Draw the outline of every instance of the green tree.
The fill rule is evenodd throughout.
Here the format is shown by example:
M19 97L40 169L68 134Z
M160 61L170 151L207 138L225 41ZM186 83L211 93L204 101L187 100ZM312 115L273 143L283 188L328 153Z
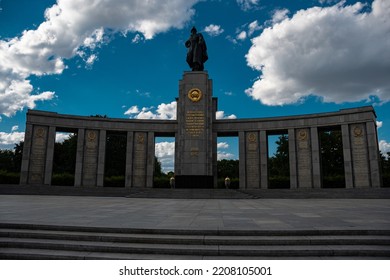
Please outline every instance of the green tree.
M268 165L270 177L275 176L289 177L289 157L288 140L288 136L286 135L280 135L278 140L275 143L277 144L277 148L275 154L271 157L269 159Z
M217 161L217 173L219 178L224 178L228 176L229 177L232 179L233 178L238 178L239 176L239 161L237 160L230 160L225 159Z

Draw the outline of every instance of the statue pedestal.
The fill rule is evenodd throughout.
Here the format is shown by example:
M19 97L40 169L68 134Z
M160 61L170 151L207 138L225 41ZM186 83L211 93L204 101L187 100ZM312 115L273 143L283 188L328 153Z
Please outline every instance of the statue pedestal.
M212 123L215 117L217 106L217 99L212 97L212 82L208 77L207 72L199 71L193 72L185 72L182 79L179 84L179 96L177 99L177 111L178 131L176 137L175 164L176 188L213 188L216 184L216 166L217 148L216 137L213 137Z

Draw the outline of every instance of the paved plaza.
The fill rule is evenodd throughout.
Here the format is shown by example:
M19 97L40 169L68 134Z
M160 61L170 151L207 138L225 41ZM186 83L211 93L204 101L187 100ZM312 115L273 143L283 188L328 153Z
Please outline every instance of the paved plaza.
M0 195L0 223L21 223L80 226L124 228L165 229L234 230L297 230L306 229L310 230L341 229L371 229L390 230L390 199L384 199L149 199L145 198L58 196L21 195Z

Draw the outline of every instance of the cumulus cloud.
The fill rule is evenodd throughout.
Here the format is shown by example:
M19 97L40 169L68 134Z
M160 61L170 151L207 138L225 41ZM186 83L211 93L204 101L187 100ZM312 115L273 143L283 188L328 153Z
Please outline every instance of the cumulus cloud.
M288 18L289 9L282 9L280 10L276 10L273 15L272 20L272 24L276 24L283 21L284 20Z
M217 145L217 149L225 149L229 148L229 147L228 143L224 142L219 142Z
M175 142L160 142L155 144L155 155L159 160L161 163L163 172L173 171L174 169L174 164L175 146Z
M217 111L216 114L216 119L235 119L237 118L236 115L233 114L229 115L225 115L225 112L223 111Z
M247 11L258 7L260 1L258 0L237 0L237 3L242 10Z
M388 158L387 153L390 153L390 143L388 143L388 142L384 140L380 140L379 143L379 148L383 155L384 155Z
M291 18L287 18L266 29L257 37L252 40L252 46L246 56L247 62L249 66L261 72L259 79L255 81L252 87L246 90L247 95L267 105L281 105L301 102L306 97L312 95L319 96L325 102L333 102L338 103L368 100L370 96L376 96L382 101L390 101L390 81L389 77L390 69L390 42L389 38L390 28L390 2L386 0L375 0L372 4L372 10L363 11L364 4L345 5L345 1L330 7L315 7L295 13Z
M139 119L154 119L175 120L176 118L176 111L177 105L176 101L174 101L168 104L163 103L159 105L158 106L156 110L154 110L154 107L144 107L140 110L136 105L129 108L124 114L130 116L130 118Z
M98 57L92 52L102 44L106 43L105 34L107 30L111 32L132 33L142 34L143 38L147 40L151 39L157 34L173 28L182 28L187 20L191 19L194 13L192 6L200 0L141 1L118 0L114 2L103 0L88 1L80 0L57 0L57 3L45 11L45 21L34 30L25 30L21 36L0 41L0 114L11 116L17 111L26 107L34 108L37 101L51 100L55 96L54 92L35 92L29 78L33 75L38 76L60 74L66 69L65 60L77 55L83 58L87 66L91 66Z
M221 35L224 31L220 25L217 25L211 24L207 26L206 26L204 30L209 36L213 37Z
M383 126L383 122L381 121L376 121L377 129L381 128Z
M13 148L13 146L21 141L24 141L24 134L26 133L22 132L12 131L11 133L1 132L0 133L0 148Z
M235 155L231 153L218 151L217 154L217 160L230 159L234 159L235 157Z

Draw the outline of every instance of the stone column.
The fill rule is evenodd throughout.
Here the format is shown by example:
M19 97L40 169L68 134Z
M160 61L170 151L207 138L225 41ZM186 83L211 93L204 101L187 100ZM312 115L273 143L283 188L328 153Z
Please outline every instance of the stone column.
M97 171L98 167L99 145L99 130L91 130L89 129L85 131L84 155L83 157L82 186L97 186Z
M268 189L268 139L267 132L265 131L260 131L260 172L261 176L260 183L260 187L263 189Z
M260 186L260 163L259 138L259 134L256 130L256 132L246 132L246 165L247 189L258 189Z
M134 141L133 174L133 187L146 187L146 174L147 162L146 164L147 158L147 144L148 138L146 132L135 132L134 137Z
M312 163L313 167L312 171L313 177L313 188L321 188L322 186L322 178L320 152L318 129L317 127L313 127L310 129L311 139L311 143Z
M153 188L154 169L155 157L155 141L154 132L148 132L147 137L147 156L146 171L147 169L146 178L146 187L151 188Z
M371 181L370 177L369 158L367 146L367 131L365 123L355 124L350 125L351 144L353 173L354 183L354 188L366 188L370 187Z
M127 133L127 138L126 157L126 169L125 186L126 188L130 188L132 187L133 167L133 158L134 140L133 142L134 137L134 133L130 131L128 132Z
M371 180L371 187L377 188L381 187L382 183L381 176L380 163L379 165L380 160L380 156L378 147L377 128L375 122L371 121L373 122L366 122L368 148L370 168Z
M106 130L100 130L99 137L98 159L97 172L97 186L99 187L103 187L104 185L105 162L106 143L107 139Z
M296 134L297 169L298 181L298 188L313 188L312 173L312 158L311 147L310 134L310 130L306 128L300 128L302 129L297 129Z
M54 148L55 147L56 127L49 127L47 143L47 148L45 168L45 173L44 184L47 185L51 185L53 168Z
M28 184L29 171L30 161L30 157L32 145L33 127L34 126L30 124L26 124L26 128L25 132L23 150L21 167L20 180L20 185L24 185Z
M77 140L76 162L75 165L75 186L79 188L82 184L83 163L84 151L85 133L85 129L78 129Z
M245 132L239 132L239 188L242 189L246 189L247 185L246 184L246 157Z
M294 189L298 187L297 163L296 139L295 133L295 129L291 128L293 129L288 129L288 134L289 154L289 159L290 179L290 188Z
M30 158L29 173L28 184L44 184L45 169L47 149L48 127L44 126L33 126L33 135L31 151Z
M352 160L351 147L349 128L349 124L345 124L341 126L342 135L343 151L344 166L345 182L346 188L353 188L354 185L353 176Z

